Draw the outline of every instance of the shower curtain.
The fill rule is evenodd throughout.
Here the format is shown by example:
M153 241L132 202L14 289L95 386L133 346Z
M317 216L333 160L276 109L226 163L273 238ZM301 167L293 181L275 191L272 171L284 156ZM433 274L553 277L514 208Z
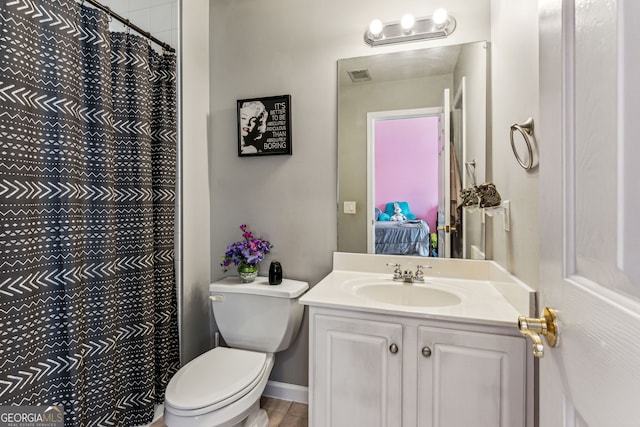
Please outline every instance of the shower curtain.
M0 405L64 405L65 426L109 425L128 426L146 424L152 420L154 403L162 401L167 382L179 367L176 294L174 272L174 241L176 141L175 55L157 53L144 38L124 33L109 33L107 14L68 0L3 0L0 13Z

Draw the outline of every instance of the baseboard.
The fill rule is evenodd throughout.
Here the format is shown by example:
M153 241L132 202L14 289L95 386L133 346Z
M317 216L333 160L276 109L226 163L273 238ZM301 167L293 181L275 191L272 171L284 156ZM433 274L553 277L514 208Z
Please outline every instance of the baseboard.
M264 396L271 397L284 400L308 404L308 387L292 384L274 381L269 380L263 393Z

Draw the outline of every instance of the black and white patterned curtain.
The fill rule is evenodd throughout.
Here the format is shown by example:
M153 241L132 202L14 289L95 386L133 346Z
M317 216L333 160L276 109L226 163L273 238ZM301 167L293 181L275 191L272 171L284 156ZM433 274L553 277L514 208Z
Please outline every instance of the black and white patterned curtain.
M0 13L0 405L64 405L66 426L110 425L127 426L150 423L154 404L163 400L166 385L179 366L176 298L174 272L174 242L176 139L175 54L159 54L140 36L108 32L108 15L70 0L1 0Z

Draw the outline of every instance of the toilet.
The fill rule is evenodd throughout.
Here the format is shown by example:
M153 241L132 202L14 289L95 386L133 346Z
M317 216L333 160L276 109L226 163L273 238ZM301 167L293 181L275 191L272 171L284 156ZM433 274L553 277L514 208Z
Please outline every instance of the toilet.
M242 285L236 277L221 280L211 284L209 288L211 306L217 326L228 347L217 347L201 355L185 365L171 379L166 390L164 408L164 422L169 427L230 427L234 426L253 427L268 427L267 413L258 405L274 364L274 353L287 349L296 336L301 326L304 307L298 303L298 299L308 288L308 283L284 278L280 285L270 286L266 278L260 276L252 283Z

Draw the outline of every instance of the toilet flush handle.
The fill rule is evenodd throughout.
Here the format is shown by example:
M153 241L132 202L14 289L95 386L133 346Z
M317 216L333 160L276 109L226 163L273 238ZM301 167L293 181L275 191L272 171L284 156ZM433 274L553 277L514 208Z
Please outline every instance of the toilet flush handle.
M210 295L210 300L216 302L220 302L224 301L224 297L225 296L216 294L217 295Z

